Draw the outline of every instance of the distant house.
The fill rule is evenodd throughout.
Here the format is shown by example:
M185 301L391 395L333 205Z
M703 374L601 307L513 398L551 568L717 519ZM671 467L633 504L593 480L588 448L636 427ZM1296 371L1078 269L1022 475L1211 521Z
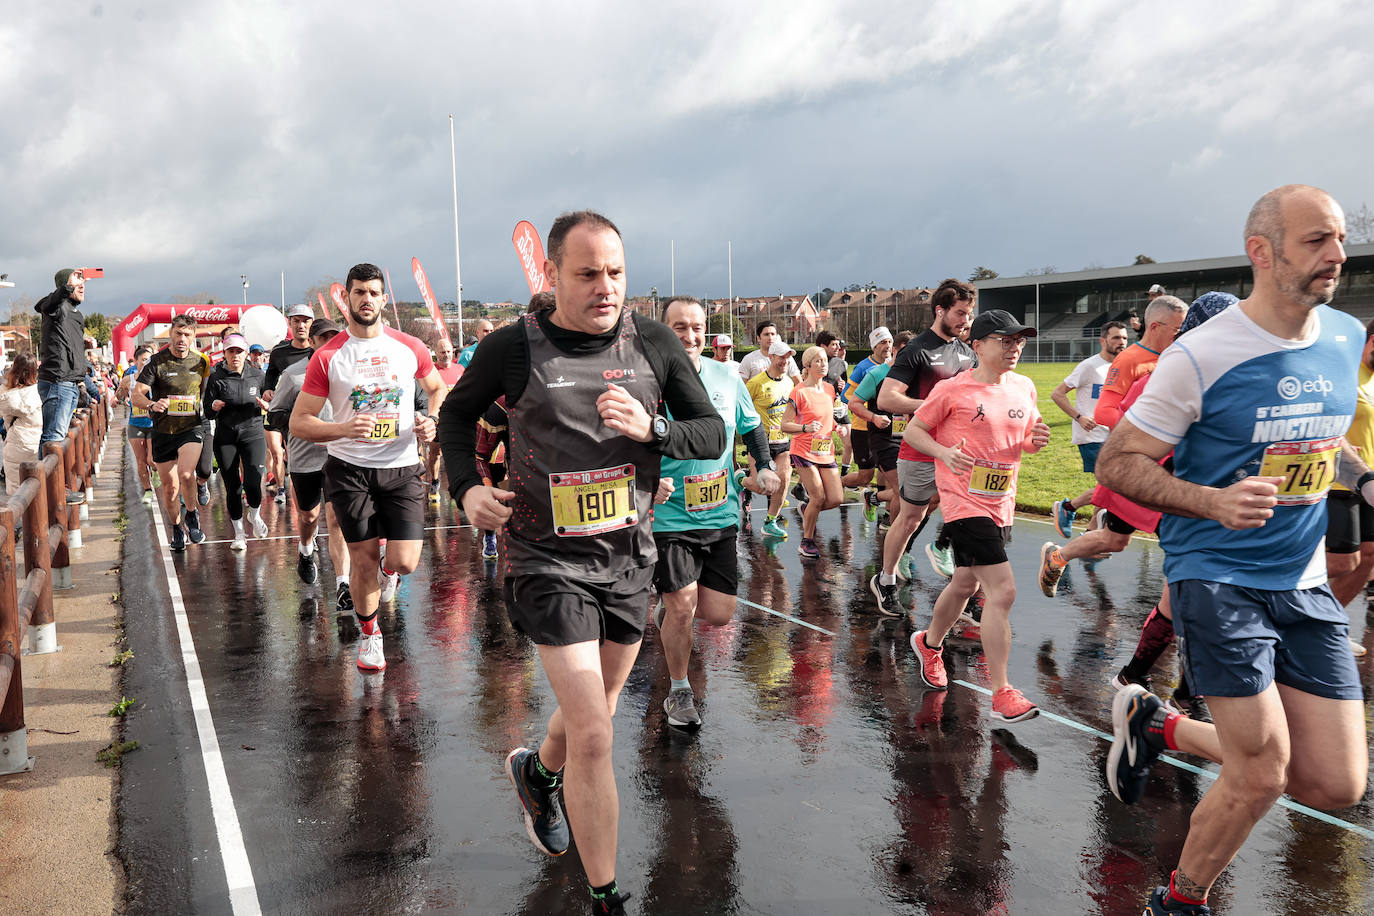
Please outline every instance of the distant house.
M23 352L32 352L31 329L30 325L5 325L0 327L0 353Z
M709 314L716 314L728 310L744 325L751 336L757 323L765 319L772 320L777 326L784 340L793 345L809 343L818 331L825 328L822 314L810 295L783 295L771 297L736 297L733 304L727 299L707 300L706 307Z

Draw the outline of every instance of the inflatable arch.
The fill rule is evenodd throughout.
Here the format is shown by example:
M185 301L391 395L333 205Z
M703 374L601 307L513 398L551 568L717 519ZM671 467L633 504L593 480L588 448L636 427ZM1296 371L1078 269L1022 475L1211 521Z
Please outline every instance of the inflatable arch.
M239 305L183 304L160 304L142 303L112 329L111 343L115 361L119 363L128 363L132 357L135 336L150 324L169 323L177 315L190 315L200 323L215 324L235 323L240 320L242 313L260 304Z

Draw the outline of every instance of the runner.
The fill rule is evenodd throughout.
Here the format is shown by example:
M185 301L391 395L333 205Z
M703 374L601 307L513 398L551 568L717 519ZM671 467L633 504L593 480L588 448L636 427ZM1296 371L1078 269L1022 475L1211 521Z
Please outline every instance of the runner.
M464 372L464 368L454 361L454 349L450 340L441 336L434 346L434 368L438 372L446 392L452 389ZM430 501L438 502L440 488L439 465L441 450L437 442L426 443L425 475Z
M465 369L469 366L478 345L494 330L493 322L484 318L478 321L473 334L474 342L463 349L458 359L458 366Z
M755 337L758 343L758 349L748 354L740 361L739 370L741 378L747 383L770 366L770 349L775 341L783 343L774 322L766 319L756 325ZM789 346L789 358L786 362L784 371L786 375L794 381L798 380L801 374L796 364L794 356Z
M732 358L734 345L730 335L721 333L714 336L713 343L714 360L724 364L733 372L739 374L740 363Z
M693 645L693 620L698 617L712 627L728 624L733 617L738 582L737 521L739 516L738 491L732 476L735 432L739 430L760 471L758 476L763 490L776 489L780 483L769 453L767 433L740 376L732 367L700 356L705 339L706 315L700 301L689 296L666 299L661 318L676 334L701 377L705 389L725 424L726 450L713 459L661 459L658 506L653 515L653 531L658 557L653 581L664 605L658 624L671 686L663 705L669 726L694 732L702 723L687 672Z
M152 428L152 419L147 410L132 405L132 388L138 374L151 358L152 350L147 346L140 346L135 349L132 365L124 371L117 392L117 398L128 403L129 409L127 425L129 442L133 453L137 475L143 492L142 500L145 505L151 505L155 497L152 488L152 461L150 451Z
M259 512L263 496L261 483L266 457L266 443L264 434L262 388L265 374L246 360L247 342L241 335L231 334L223 342L224 360L210 372L202 399L205 416L215 421L213 446L216 460L221 471L227 509L232 522L234 536L230 546L234 550L246 550L242 503L247 502L249 520L256 538L266 538L269 528Z
M527 834L542 852L563 855L574 829L595 913L622 913L624 898L615 881L619 807L611 758L612 715L643 638L655 553L650 527L661 458L715 458L725 449L724 425L679 341L662 324L624 311L625 269L620 233L606 217L586 211L561 215L550 228L545 272L558 300L554 310L532 314L494 334L478 350L443 411L442 438L451 491L472 523L486 529L506 525L506 602L514 625L533 639L559 705L538 750L514 749L505 767L524 808ZM478 417L503 393L509 410L511 493L481 485L472 449ZM661 402L673 413L672 422L657 410Z
M1093 474L1097 454L1110 429L1096 424L1094 410L1112 362L1127 347L1128 337L1125 323L1118 321L1108 321L1101 327L1099 352L1082 361L1052 392L1052 401L1070 418L1072 425L1072 442L1079 450L1084 473ZM1083 507L1090 504L1093 490L1090 488L1078 496L1055 501L1051 510L1058 533L1065 538L1072 538L1074 514ZM1078 391L1075 403L1069 403L1068 392Z
M300 303L292 306L287 312L288 338L276 344L268 355L265 376L264 402L270 405L274 398L274 393L282 373L297 362L308 362L313 353L309 337L314 315L311 305ZM276 486L276 503L285 505L287 487L283 440L290 418L289 411L273 410L269 406L265 426L268 461L268 480Z
M878 392L877 407L895 417L910 416L917 410L936 383L952 377L974 365L973 350L961 338L969 328L975 307L976 290L971 284L949 278L940 284L931 299L933 318L931 327L913 340L894 363ZM882 571L869 583L882 614L900 617L904 612L897 595L896 572L899 561L938 500L934 459L916 450L904 436L897 461L901 502L883 544Z
M160 478L162 507L168 525L171 550L179 552L185 549L187 538L195 545L205 540L198 511L183 503L183 495L195 491L197 463L200 459L204 435L201 423L201 394L210 371L209 356L194 349L197 321L186 314L173 317L169 331L169 344L150 358L140 371L134 384L132 400L134 407L149 411L153 421L150 452Z
M1125 802L1139 799L1152 762L1164 747L1190 750L1179 723L1215 737L1226 760L1192 816L1191 829L1168 887L1155 888L1145 913L1207 913L1207 893L1261 817L1285 791L1303 804L1328 810L1353 805L1364 795L1368 764L1361 681L1347 644L1347 618L1326 584L1322 560L1326 491L1335 478L1369 501L1374 497L1374 475L1341 439L1355 410L1363 329L1351 316L1330 308L1344 260L1344 216L1335 201L1317 188L1289 185L1263 195L1247 218L1245 247L1254 271L1251 297L1220 314L1162 355L1148 386L1110 436L1099 457L1097 473L1104 486L1165 513L1159 529L1183 666L1194 689L1208 700L1216 728L1166 713L1157 699L1136 685L1118 693L1113 706L1114 741L1106 774L1114 793ZM1173 450L1173 475L1157 463Z
M947 690L948 682L942 655L944 638L980 585L986 593L981 632L992 691L992 719L1012 723L1035 718L1040 710L1008 682L1007 670L1011 637L1009 615L1015 595L1014 577L1005 549L1014 515L1016 486L1022 454L1035 454L1049 442L1050 430L1039 416L1034 384L1014 371L1027 339L1038 333L1002 310L991 310L976 317L969 333L979 365L936 386L921 403L904 436L920 453L938 456L936 478L955 561L955 573L935 603L929 629L911 634L911 644L919 659L921 679L931 688Z
M475 445L475 457L482 484L488 487L499 487L506 479L506 462L497 458L509 450L509 422L504 395L491 405L478 422ZM482 530L483 543L482 554L484 560L492 561L498 558L498 545L496 532L492 530Z
M1374 570L1374 509L1361 501L1356 493L1337 482L1327 496L1326 561L1330 588L1342 608L1361 593ZM1365 329L1365 343L1359 370L1357 400L1354 418L1345 438L1360 451L1362 457L1374 455L1374 319ZM1367 651L1364 646L1351 640L1351 650L1358 657L1363 657Z
M861 449L859 442L866 440L872 462L877 468L882 489L865 491L865 518L870 521L876 520L878 503L886 503L889 523L899 510L896 501L900 498L897 471L898 453L908 419L905 415L895 418L877 407L878 393L891 368L891 361L885 361L865 369L850 399L850 409L856 418L854 436L859 433L858 422L865 422L866 430L862 440L856 439L856 453ZM889 353L894 358L900 355L914 336L911 331L900 331ZM856 377L863 366L862 361L854 372ZM887 328L878 328L874 333L887 332ZM901 576L901 563L896 573Z
M789 449L790 461L803 489L801 506L803 533L799 546L801 556L818 559L821 551L814 538L820 511L838 506L843 499L839 470L836 465L834 444L836 391L826 379L829 362L826 350L819 346L812 346L803 353L803 379L790 392L780 430L793 435Z
M780 487L768 494L768 506L762 531L765 536L786 539L787 533L780 523L780 515L791 474L791 462L787 455L790 448L790 437L782 428L782 422L794 384L786 372L793 362L793 350L774 336L768 346L768 364L747 382L746 387L756 410L766 427L770 453L781 481ZM744 479L743 472L736 472L736 481L751 492L762 494L766 491L758 477L756 464L751 456L748 478ZM746 496L742 501L747 512L748 500Z
M249 351L249 361L259 368L265 371L268 361L268 353L262 345L258 344L251 344Z
M849 367L843 356L844 340L825 330L816 336L816 345L824 349L828 359L825 380L832 387L837 397L833 412L836 432L841 435L841 446L839 464L840 477L846 477L851 471L850 417L845 396L849 380ZM803 491L796 494L799 498L803 495Z
M298 539L298 577L309 586L318 581L317 536L319 518L323 510L328 532L327 547L336 578L335 590L337 612L342 623L346 615L350 624L355 609L351 594L350 579L351 567L349 550L332 505L322 500L324 489L323 469L328 458L327 447L290 434L288 422L288 433L285 441L286 461L296 509L296 527ZM298 361L285 369L279 378L273 401L274 409L292 411L308 370L308 362ZM309 338L312 349L321 349L340 332L334 321L320 318L311 323ZM332 422L331 406L326 401L318 416L322 421Z
M400 576L415 570L422 547L425 494L415 440L432 440L436 428L432 415L415 415L413 400L417 380L432 404L441 404L446 393L425 346L415 338L380 324L387 298L383 274L374 264L360 263L350 269L346 282L347 328L312 356L290 417L289 435L326 446L329 456L322 470L325 496L335 509L350 556L350 588L361 633L356 665L367 672L386 669L382 634L377 619L379 604L393 601ZM386 538L386 557L383 565L379 538ZM327 401L333 419L319 417Z
M874 368L886 364L893 351L893 338L888 328L881 326L871 331L869 337L872 354L860 361L849 376L842 398L852 415L849 444L855 469L842 477L843 487L862 488L865 505L865 519L871 522L876 521L877 490L873 485L876 466L875 452L871 440L867 406L856 402L857 388ZM890 417L884 414L883 427L890 425Z

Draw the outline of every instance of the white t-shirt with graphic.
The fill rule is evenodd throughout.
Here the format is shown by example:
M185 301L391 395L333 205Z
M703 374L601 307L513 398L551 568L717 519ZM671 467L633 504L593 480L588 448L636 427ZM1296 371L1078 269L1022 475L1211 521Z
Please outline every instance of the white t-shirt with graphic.
M1069 389L1077 391L1075 407L1081 415L1092 418L1111 364L1098 353L1080 362L1064 382ZM1072 444L1076 445L1105 442L1110 432L1108 427L1098 426L1092 430L1084 430L1078 422L1072 422Z
M311 357L302 386L303 393L327 398L335 421L346 422L359 413L374 417L372 432L364 439L341 439L325 444L330 455L358 466L377 468L407 467L419 463L414 426L414 396L416 380L426 378L434 368L428 349L416 338L387 327L381 336L357 339L344 330Z

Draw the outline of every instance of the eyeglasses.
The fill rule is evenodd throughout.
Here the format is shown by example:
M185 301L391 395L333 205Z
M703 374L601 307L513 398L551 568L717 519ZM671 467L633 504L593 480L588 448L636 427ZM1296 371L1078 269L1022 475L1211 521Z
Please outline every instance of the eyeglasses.
M998 341L1004 350L1013 350L1023 348L1028 340L1025 337L1013 336L988 335L987 339L991 341Z

